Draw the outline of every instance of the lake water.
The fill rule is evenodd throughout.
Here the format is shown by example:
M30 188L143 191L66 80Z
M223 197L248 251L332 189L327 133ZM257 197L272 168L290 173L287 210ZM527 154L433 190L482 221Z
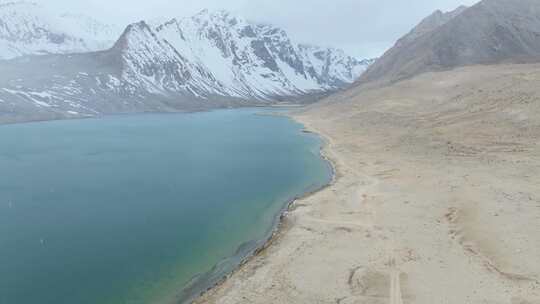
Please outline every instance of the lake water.
M240 109L188 114L156 114L108 117L99 119L45 122L0 126L0 304L146 304L156 302L178 302L214 281L227 272L268 236L276 222L276 217L291 198L327 184L331 177L331 169L319 156L321 142L317 137L302 132L302 126L285 117L260 115L270 110L258 109ZM192 288L182 291L189 283Z

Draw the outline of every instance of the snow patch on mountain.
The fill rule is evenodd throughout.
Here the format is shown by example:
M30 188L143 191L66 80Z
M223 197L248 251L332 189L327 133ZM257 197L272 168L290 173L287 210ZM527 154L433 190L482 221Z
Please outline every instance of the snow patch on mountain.
M352 83L373 61L353 58L341 50L300 44L292 40L284 30L270 25L253 23L224 11L211 12L205 10L190 18L174 19L161 24L140 22L129 25L123 32L116 35L116 30L84 16L66 14L53 17L39 6L25 2L0 5L0 58L20 57L0 63L0 121L11 121L121 113L210 109L220 107L231 107L273 104L279 102L309 102ZM87 50L102 50L97 52L87 52ZM20 56L38 54L43 56Z
M341 50L320 48L313 46L309 47L293 42L284 30L270 25L252 23L224 11L212 12L205 10L191 18L174 19L156 27L156 35L173 46L184 59L207 71L226 94L246 98L272 99L277 96L290 96L306 94L316 91L332 90L353 82L370 64L348 56Z
M0 59L9 59L25 55L36 55L52 53L64 53L85 52L106 49L112 46L120 33L119 28L101 23L89 17L83 15L63 14L59 15L52 13L42 6L30 2L20 1L0 4Z

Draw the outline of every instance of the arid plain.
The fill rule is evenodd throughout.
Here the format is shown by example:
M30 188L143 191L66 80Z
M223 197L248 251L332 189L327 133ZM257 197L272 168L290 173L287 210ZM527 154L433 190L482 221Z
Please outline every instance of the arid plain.
M284 220L281 230L270 246L248 262L223 283L199 299L198 303L332 303L342 304L363 303L480 303L533 304L540 303L540 115L540 64L472 66L445 72L428 73L382 88L355 87L293 115L310 130L321 135L327 142L324 152L333 162L337 173L335 183L324 190L294 203Z

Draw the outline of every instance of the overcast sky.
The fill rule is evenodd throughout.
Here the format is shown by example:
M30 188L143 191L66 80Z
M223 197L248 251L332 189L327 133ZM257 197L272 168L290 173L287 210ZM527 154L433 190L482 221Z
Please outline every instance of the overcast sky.
M141 20L149 20L158 18L181 17L192 15L205 8L212 9L225 9L251 20L271 23L286 29L293 39L303 42L343 48L353 55L364 58L379 56L401 36L406 33L423 18L437 9L445 11L453 9L462 4L470 6L479 0L33 0L54 9L70 12L83 12L103 21L118 23L122 25Z

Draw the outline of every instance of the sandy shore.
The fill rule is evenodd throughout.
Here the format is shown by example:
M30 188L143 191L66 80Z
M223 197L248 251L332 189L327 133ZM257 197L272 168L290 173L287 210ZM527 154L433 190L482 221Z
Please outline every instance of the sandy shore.
M540 118L540 64L470 67L448 72L426 74L386 88L365 90L356 88L335 96L294 116L310 130L321 134L328 142L324 152L335 164L337 180L331 187L296 202L284 221L283 228L270 246L242 267L223 283L203 296L197 303L490 303L526 304L540 303Z

